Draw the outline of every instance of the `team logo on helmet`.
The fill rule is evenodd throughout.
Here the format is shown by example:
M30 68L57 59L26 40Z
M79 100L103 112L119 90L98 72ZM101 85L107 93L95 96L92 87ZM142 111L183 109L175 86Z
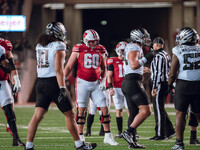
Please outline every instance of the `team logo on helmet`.
M49 23L46 27L46 31L44 32L48 35L54 36L54 37L59 39L63 41L65 40L66 36L66 32L67 32L64 26L61 22L51 22L53 23Z
M116 46L116 49L115 50L118 56L124 57L124 51L126 47L127 43L124 41L119 42Z
M185 27L181 29L178 33L176 37L176 44L178 45L180 45L187 44L185 45L190 44L194 44L198 43L199 37L199 36L196 30L192 28L188 27Z
M130 40L131 38L132 42L135 42L141 44L145 46L150 46L151 42L150 35L147 31L147 30L143 28L139 28L137 29L133 29L130 33Z
M100 39L100 38L98 34L95 30L91 29L87 30L86 30L83 35L83 41L85 45L89 47L89 46L88 42L93 41L98 41L99 43Z

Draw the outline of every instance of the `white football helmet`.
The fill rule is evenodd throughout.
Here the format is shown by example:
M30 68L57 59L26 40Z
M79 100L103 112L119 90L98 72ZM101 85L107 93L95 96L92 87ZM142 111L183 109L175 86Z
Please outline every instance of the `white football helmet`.
M44 32L48 35L54 36L54 37L59 39L63 41L65 40L67 31L66 30L64 25L60 22L53 22L49 23L46 27L46 31Z
M91 29L87 30L86 30L83 35L83 41L86 46L89 47L89 46L88 42L91 41L98 41L99 43L100 39L100 38L98 34L95 30Z
M139 43L145 46L150 46L151 42L150 35L147 31L147 30L143 28L139 28L137 29L133 29L130 33L130 38L132 41L133 42Z
M198 43L199 39L199 36L196 30L192 28L188 27L185 27L181 29L178 33L176 37L176 44L179 45L185 45L183 44L187 45L190 44L194 44Z
M128 42L122 41L120 42L116 45L116 49L115 50L118 56L124 57L124 53L123 53L126 47L127 43Z

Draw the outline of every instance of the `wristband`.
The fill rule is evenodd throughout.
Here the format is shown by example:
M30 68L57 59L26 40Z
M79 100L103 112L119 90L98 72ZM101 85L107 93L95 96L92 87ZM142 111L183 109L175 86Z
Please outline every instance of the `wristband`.
M60 86L60 90L62 88L66 88L66 86Z
M108 83L108 89L113 87L112 83Z
M143 66L147 61L148 60L144 57L138 60L141 66Z

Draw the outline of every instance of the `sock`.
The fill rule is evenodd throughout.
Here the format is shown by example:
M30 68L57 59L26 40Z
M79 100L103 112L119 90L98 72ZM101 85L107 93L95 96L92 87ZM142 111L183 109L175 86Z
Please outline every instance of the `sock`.
M87 118L87 132L91 133L91 127L94 121L94 115L89 114Z
M108 132L105 132L105 136L103 137L106 137L110 135L112 133Z
M118 130L119 133L123 133L122 132L123 118L121 117L116 117L116 119Z
M102 124L101 125L100 133L104 133L104 128Z
M183 144L183 139L176 139L176 144L180 145Z
M190 138L192 139L196 139L197 138L196 135L197 131L191 131L191 135Z
M134 128L130 126L129 127L127 130L129 132L133 134L134 136L135 134L135 128Z
M83 142L80 140L76 141L75 140L75 144L76 148L78 148L83 145Z
M26 148L33 148L33 142L27 142L26 144Z

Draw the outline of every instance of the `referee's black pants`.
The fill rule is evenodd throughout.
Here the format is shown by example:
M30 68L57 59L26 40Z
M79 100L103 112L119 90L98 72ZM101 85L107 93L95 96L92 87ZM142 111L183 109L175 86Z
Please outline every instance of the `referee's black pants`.
M157 94L156 96L152 98L154 113L156 126L155 127L156 136L160 136L164 137L164 136L168 137L169 136L175 132L172 124L165 109L164 104L165 106L165 102L168 92L168 83L166 82L161 82L161 84L159 84L157 90Z

